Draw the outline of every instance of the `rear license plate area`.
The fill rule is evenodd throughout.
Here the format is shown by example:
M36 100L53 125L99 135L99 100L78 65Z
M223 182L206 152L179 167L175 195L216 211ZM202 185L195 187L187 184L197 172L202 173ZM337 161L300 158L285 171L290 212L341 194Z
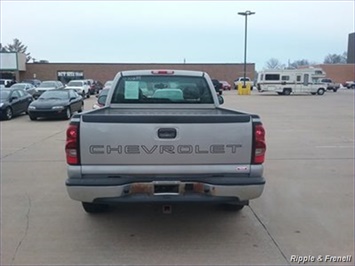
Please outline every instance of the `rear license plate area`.
M174 185L160 184L158 185L154 185L154 194L178 194L179 192L179 185Z

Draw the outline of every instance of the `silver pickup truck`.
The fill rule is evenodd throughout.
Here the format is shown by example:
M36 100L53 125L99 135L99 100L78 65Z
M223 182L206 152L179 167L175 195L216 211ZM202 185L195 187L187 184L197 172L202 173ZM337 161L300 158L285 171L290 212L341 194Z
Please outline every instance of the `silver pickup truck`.
M125 71L117 73L106 99L105 107L73 115L66 133L66 155L68 176L66 186L70 198L81 202L85 211L89 213L103 212L112 204L134 202L158 202L168 206L173 203L186 202L208 202L221 204L233 210L240 210L253 199L261 195L264 187L263 166L266 151L265 132L259 116L220 107L224 99L217 94L208 73L193 71L166 70L144 70L140 71Z

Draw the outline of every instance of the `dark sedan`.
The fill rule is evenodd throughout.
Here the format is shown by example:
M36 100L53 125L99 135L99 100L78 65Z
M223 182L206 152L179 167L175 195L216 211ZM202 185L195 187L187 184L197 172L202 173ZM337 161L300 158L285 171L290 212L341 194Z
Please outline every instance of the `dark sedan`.
M40 117L51 118L59 118L70 119L70 118L74 112L80 112L83 110L84 102L83 98L77 93L73 90L68 90L57 89L46 91L36 100L31 103L28 109L29 116L31 120L35 120Z
M21 89L2 88L4 89L0 89L0 115L2 119L10 120L13 116L18 115L22 113L27 112L28 107L33 100L33 97L22 89Z

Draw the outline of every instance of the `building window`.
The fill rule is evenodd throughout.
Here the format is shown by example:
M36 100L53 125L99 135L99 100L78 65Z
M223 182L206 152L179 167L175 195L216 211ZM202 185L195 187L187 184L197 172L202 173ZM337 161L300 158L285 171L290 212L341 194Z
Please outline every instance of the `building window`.
M84 79L84 76L83 71L58 71L57 74L57 80L63 82L61 83L65 84L72 80L80 80Z

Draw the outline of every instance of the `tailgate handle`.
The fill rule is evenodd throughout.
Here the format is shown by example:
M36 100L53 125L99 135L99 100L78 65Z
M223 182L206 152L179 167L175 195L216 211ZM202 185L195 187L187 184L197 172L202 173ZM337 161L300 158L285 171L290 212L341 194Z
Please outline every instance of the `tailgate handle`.
M160 128L158 131L158 137L162 139L172 139L176 138L177 133L176 129L172 128Z

